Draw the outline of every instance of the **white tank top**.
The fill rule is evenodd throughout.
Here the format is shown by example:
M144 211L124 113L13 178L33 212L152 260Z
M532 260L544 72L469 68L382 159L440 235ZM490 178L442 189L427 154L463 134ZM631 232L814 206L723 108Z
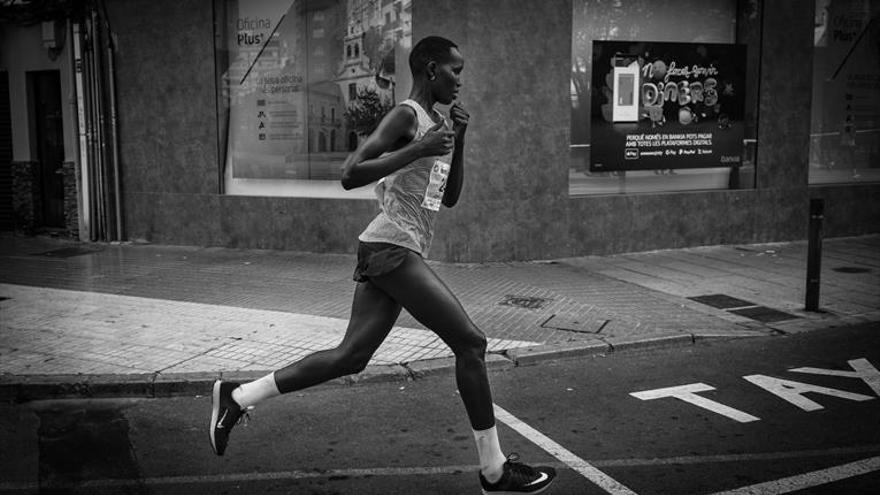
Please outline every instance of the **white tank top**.
M408 248L426 257L432 240L436 215L440 208L450 168L452 153L444 156L434 156L417 159L379 181L375 188L375 192L381 211L360 235L359 240L365 242L384 242ZM436 123L422 106L413 100L409 99L400 103L414 109L418 119L418 128L413 141L420 140ZM449 123L441 113L431 110L449 126Z

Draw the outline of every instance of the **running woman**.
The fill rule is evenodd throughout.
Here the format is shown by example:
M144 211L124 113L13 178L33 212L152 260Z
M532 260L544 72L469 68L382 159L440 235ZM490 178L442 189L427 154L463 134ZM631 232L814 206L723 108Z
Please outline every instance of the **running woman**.
M456 383L472 427L480 463L479 481L484 494L535 494L547 489L557 474L552 467L533 467L519 462L515 453L505 458L499 443L485 361L487 342L485 335L474 325L455 296L424 261L432 239L435 217L441 206L452 207L457 203L463 184L464 140L470 114L456 101L465 62L455 43L435 35L417 42L408 58L414 81L409 98L391 110L359 148L348 157L343 168L342 185L346 190L377 182L376 193L381 211L359 236L358 260L353 278L357 282L348 327L339 347L317 352L257 380L243 384L217 380L213 387L210 435L212 448L218 456L225 452L230 432L247 410L264 399L303 389L340 376L361 372L395 324L402 307L438 336L454 351ZM434 108L436 103L451 105L449 120Z

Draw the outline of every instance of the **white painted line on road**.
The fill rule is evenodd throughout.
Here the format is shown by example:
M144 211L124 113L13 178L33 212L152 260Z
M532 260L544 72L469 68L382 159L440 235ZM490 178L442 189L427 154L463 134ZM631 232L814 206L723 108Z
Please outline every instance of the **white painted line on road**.
M871 455L880 453L880 444L861 446L775 452L736 454L719 454L665 457L661 458L637 458L592 460L593 464L598 467L637 467L675 465L685 465L717 463L736 463L775 460L803 459L814 457L828 457L867 454Z
M743 487L728 491L718 492L712 495L772 495L789 493L834 482L880 470L880 456L878 456L833 467L762 483Z
M85 487L101 488L146 485L166 485L233 482L253 482L338 477L398 476L448 475L477 472L480 465L452 465L448 466L408 467L345 468L324 470L296 470L284 471L147 477L142 479L96 479L65 483L57 483L50 486L33 481L0 481L0 493L6 492L37 491L42 487L69 490ZM682 456L647 459L637 458L594 460L592 464L596 466L619 467L660 466L670 465L777 460L860 454L872 454L880 452L880 444L862 446L834 448L830 449L741 454L697 456ZM565 462L549 464L554 467L569 466Z
M496 419L504 423L540 447L607 492L616 495L637 495L633 491L596 468L589 463L517 418L496 404L494 407Z
M762 375L751 375L742 377L746 380L789 402L805 411L814 411L824 409L822 405L804 396L805 393L816 393L856 401L865 401L874 399L874 397L836 389Z
M702 392L716 390L712 386L702 383L694 383L685 385L630 393L631 396L643 400L651 400L672 397L716 413L742 423L746 423L760 420L760 418L731 407L701 396L696 395L697 392Z
M809 367L805 367L790 369L789 371L793 372L834 376L856 378L861 379L880 397L880 370L877 370L866 358L858 358L860 359L849 360L848 363L854 371L833 370Z

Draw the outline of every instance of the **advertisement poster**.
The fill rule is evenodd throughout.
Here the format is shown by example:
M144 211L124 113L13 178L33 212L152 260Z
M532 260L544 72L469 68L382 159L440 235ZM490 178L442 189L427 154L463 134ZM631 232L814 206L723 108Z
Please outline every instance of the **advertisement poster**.
M228 124L226 128L226 175L229 180L245 179L338 181L342 162L405 91L396 74L396 67L407 68L406 61L411 44L411 0L259 0L231 1L226 2L223 22L226 26L221 56L228 64L220 76L222 85L221 105L227 105Z
M875 181L880 179L880 163L876 158L880 152L880 1L865 2L850 0L816 0L813 66L813 91L811 111L810 183L844 183L862 181Z
M591 136L590 172L725 167L738 166L742 159L746 55L745 46L732 44L612 41L593 41Z

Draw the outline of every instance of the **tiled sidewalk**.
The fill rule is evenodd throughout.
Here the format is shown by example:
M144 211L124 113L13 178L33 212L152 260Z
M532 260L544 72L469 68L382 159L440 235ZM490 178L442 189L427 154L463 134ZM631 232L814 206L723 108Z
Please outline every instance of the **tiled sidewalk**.
M345 331L354 285L351 279L354 256L170 246L85 244L53 239L6 237L0 238L0 385L14 383L24 377L149 375L153 376L216 375L222 371L263 372L337 343ZM488 335L494 358L519 360L582 352L606 352L630 345L687 344L701 338L766 336L880 320L880 235L824 241L821 314L802 310L806 242L740 246L721 246L536 262L465 264L429 262L460 299L475 323ZM407 365L452 356L446 346L404 311L395 329L371 361L379 367ZM717 298L744 301L749 307L712 307ZM761 319L762 314L776 314L776 319Z
M0 294L10 298L2 303L3 320L0 352L4 357L1 372L18 375L41 374L122 374L256 371L275 369L299 359L312 352L333 347L341 341L346 329L347 320L311 315L88 292L0 284ZM374 365L387 365L451 356L447 346L430 331L397 326L370 361ZM490 339L489 350L495 352L538 345L534 342Z
M880 321L880 235L827 239L822 242L822 263L819 304L821 312L807 312L805 308L807 242L798 242L735 246L715 246L601 257L589 257L565 260L568 264L652 291L680 304L741 325L756 325L782 333L789 333L870 321ZM735 308L719 309L694 301L701 296L718 294L737 298L755 306L785 313L793 317L778 321L760 322L736 313L748 313Z

